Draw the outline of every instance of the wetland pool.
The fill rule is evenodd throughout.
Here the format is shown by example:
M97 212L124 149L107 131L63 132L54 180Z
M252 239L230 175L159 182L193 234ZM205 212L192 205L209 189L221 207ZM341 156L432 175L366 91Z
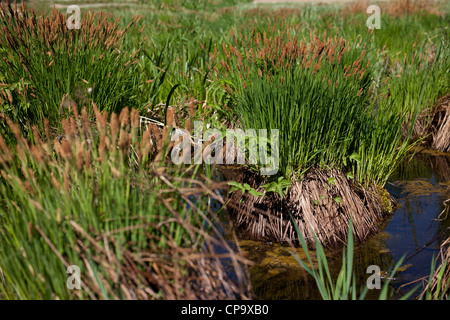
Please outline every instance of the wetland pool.
M425 283L421 278L428 279L433 257L438 255L441 243L450 236L450 215L444 201L450 198L450 154L446 154L422 150L409 159L404 161L390 178L386 188L397 203L394 213L380 228L379 232L362 244L355 246L353 268L357 281L357 287L364 286L371 273L367 273L367 268L371 265L378 265L383 273L388 273L403 256L405 260L391 283L395 290L397 298L404 294L417 285ZM297 300L302 299L321 299L314 281L301 267L291 254L292 248L278 244L243 239L239 239L239 245L245 256L255 264L249 268L251 282L256 298L264 300L277 299ZM336 276L342 265L342 252L334 252L326 251L331 273ZM365 299L377 299L380 291L375 289L369 291ZM299 247L296 252L302 260L306 261L303 251ZM231 245L237 246L230 240Z

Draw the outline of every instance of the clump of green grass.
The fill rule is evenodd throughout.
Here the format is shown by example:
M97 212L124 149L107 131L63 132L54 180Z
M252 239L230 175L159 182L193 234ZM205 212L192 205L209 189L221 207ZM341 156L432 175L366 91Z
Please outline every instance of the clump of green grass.
M140 133L139 112L123 109L119 116L113 114L110 120L94 106L97 121L91 122L85 109L78 115L62 119L63 136L53 140L47 121L45 133L41 135L34 126L34 144L24 139L17 124L6 118L18 144L9 148L1 137L0 172L0 268L1 272L0 289L4 298L15 299L189 299L202 297L228 299L238 297L248 297L248 290L242 285L236 285L227 278L224 266L214 251L214 245L222 245L238 277L244 276L239 259L228 246L216 229L217 222L210 211L209 202L216 197L206 183L195 180L192 172L164 164L168 131L164 130L161 140L154 140L155 135L150 128ZM71 265L79 266L81 274L81 290L70 290L66 284L69 276L66 270ZM160 156L151 153L153 143L159 145ZM222 281L207 275L216 274Z
M284 177L291 177L295 173L300 173L310 168L327 166L341 169L362 183L376 182L382 186L389 176L393 167L404 156L407 149L407 139L402 143L402 127L411 114L400 110L393 110L386 96L374 97L372 93L373 67L366 55L365 45L349 42L341 38L311 35L309 41L298 41L293 30L287 28L279 30L275 25L262 35L254 31L249 38L245 35L235 36L236 46L224 47L224 55L228 59L221 62L224 78L230 80L225 85L227 92L233 97L234 103L231 107L230 116L239 118L242 127L260 129L280 129L280 170Z
M171 102L183 101L193 97L199 101L207 101L211 97L210 90L213 85L210 80L211 76L207 66L210 65L210 55L213 48L213 43L211 38L198 37L193 41L188 41L177 36L169 36L168 38L152 39L147 43L142 46L142 60L140 66L140 73L147 79L151 79L148 85L142 87L142 91L147 90L148 99L145 107L146 111L154 111L159 104L167 104Z
M399 109L416 110L420 112L431 108L438 99L440 97L448 92L450 88L448 77L450 70L450 65L448 57L450 52L448 38L445 30L439 30L430 35L428 40L421 43L415 43L410 51L406 52L398 52L391 66L389 75L391 78L387 89L395 108Z
M138 85L137 63L140 61L138 51L125 52L125 34L129 28L138 21L137 17L124 28L120 28L119 21L109 22L104 14L89 13L82 16L80 29L68 29L67 18L55 8L49 16L38 16L33 12L28 11L24 3L18 8L12 9L9 3L0 5L0 68L5 71L0 75L0 101L1 111L23 126L37 124L42 127L43 119L47 118L52 122L60 119L62 114L67 111L62 98L66 96L80 105L90 107L91 99L108 112L118 111L126 105L137 105L138 98L135 89Z

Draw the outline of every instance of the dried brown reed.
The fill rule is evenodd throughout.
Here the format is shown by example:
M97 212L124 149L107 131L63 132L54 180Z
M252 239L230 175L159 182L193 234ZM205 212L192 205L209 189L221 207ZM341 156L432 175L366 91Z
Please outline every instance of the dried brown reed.
M294 219L309 246L314 244L313 232L317 237L320 243L327 247L336 247L346 243L349 221L353 220L353 230L355 241L362 242L378 230L378 226L387 216L387 208L391 201L389 194L373 185L366 189L362 186L347 179L343 173L337 170L312 169L303 177L295 179L287 195L282 198L276 193L268 193L262 197L256 197L246 193L241 200L242 195L239 191L233 192L227 205L236 221L236 226L253 238L285 242L298 240L292 219ZM265 191L260 188L261 182L256 179L253 171L240 172L240 176L233 172L232 176L248 183L258 191Z
M435 271L431 279L431 282L428 283L421 295L422 298L427 296L428 293L432 299L448 300L450 297L450 237L441 246L439 258L441 262ZM450 203L450 199L446 201Z
M433 114L430 126L428 130L432 135L432 148L445 152L450 152L450 94L449 96L444 97L437 102L433 110Z
M411 138L414 140L423 139L421 143L436 150L444 152L450 152L450 96L448 95L438 100L434 105L434 107L424 109L418 114L416 122L413 125ZM404 135L408 130L410 125L406 125L404 131Z
M195 247L186 248L180 247L168 234L164 235L169 238L168 248L162 249L154 245L148 250L135 250L121 246L120 259L117 255L116 250L110 250L119 244L113 235L118 232L126 234L138 229L149 227L144 224L138 224L118 230L102 233L84 229L74 221L70 221L71 228L76 231L78 238L75 248L78 255L83 258L86 268L89 272L81 277L81 284L83 288L89 295L91 299L105 299L103 288L115 299L138 300L190 300L251 299L253 296L247 272L243 266L251 263L235 252L222 239L207 235L207 244L200 253ZM68 267L69 263L58 251L48 237L36 226L37 232L59 257L62 263ZM91 268L92 262L106 270L107 277L96 277ZM218 254L215 250L213 245L224 247L224 253ZM239 279L238 283L230 279L230 269ZM148 243L155 243L156 237L149 235ZM191 232L196 235L200 231L192 228ZM117 295L118 286L122 296ZM86 259L87 255L91 259L91 263ZM191 228L185 221L186 228ZM93 256L92 248L96 249Z

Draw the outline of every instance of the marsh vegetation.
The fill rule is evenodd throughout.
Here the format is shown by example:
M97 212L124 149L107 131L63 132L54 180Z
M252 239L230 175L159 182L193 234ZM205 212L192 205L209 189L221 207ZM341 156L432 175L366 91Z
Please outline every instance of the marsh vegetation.
M0 5L0 297L6 299L215 299L280 298L261 293L272 277L255 278L254 260L265 261L273 276L280 275L273 261L284 264L283 269L299 268L319 289L307 298L365 298L360 269L369 262L357 252L378 235L405 204L394 188L401 188L401 194L428 196L438 193L440 223L434 243L443 246L422 294L412 296L437 299L449 298L448 219L444 218L448 203L450 134L449 5L445 2L399 0L381 4L381 29L367 29L367 3L327 4L257 4L244 0L196 1L160 0L149 3L138 1L102 7L101 2L83 4L80 29L68 29L66 8L52 7L45 1ZM206 163L174 164L169 157L178 140L171 139L179 129L193 134L196 120L205 129L279 130L279 169L274 176L261 175L261 160L237 165ZM437 185L434 175L412 182L396 179L402 172L416 168L417 160L430 149L440 152L424 166L440 177ZM82 290L71 291L66 285L68 266L80 266ZM379 298L412 297L386 281ZM400 258L384 260L378 256L367 260L389 266L389 271L403 270ZM254 242L259 249L277 245L265 259L247 252ZM200 150L204 155L215 141L206 138ZM285 256L290 244L301 260ZM198 141L194 138L188 148L197 148ZM232 142L224 140L224 154ZM419 165L420 176L428 172Z

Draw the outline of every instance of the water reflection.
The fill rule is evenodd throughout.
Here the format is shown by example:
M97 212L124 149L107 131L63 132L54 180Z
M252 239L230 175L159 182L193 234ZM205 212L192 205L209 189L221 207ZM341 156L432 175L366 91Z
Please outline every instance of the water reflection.
M419 152L410 160L403 163L391 178L387 186L388 191L397 198L399 206L385 230L391 237L385 242L395 260L399 259L405 254L407 260L404 262L412 265L409 269L401 273L399 283L404 284L429 275L433 255L437 256L441 243L450 236L450 220L445 213L440 217L445 208L443 202L450 197L450 156L442 153ZM404 287L404 291L410 289L412 285Z

